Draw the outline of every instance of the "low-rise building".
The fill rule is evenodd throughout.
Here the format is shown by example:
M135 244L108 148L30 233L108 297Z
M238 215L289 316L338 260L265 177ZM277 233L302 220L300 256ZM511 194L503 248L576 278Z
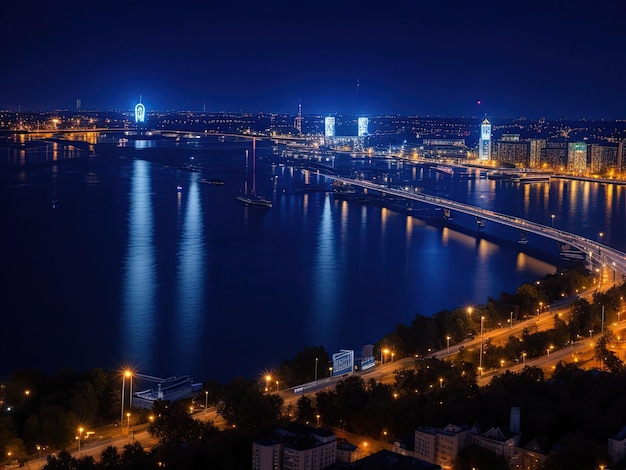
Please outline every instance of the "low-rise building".
M415 457L426 462L433 463L439 465L443 468L451 468L454 460L457 456L458 452L467 446L469 442L469 428L466 426L448 425L444 429L425 427L418 428L415 432Z
M274 431L271 438L259 440L253 443L252 456L252 470L320 470L328 467L337 461L337 439L333 432L325 429L296 424L291 424L283 428Z

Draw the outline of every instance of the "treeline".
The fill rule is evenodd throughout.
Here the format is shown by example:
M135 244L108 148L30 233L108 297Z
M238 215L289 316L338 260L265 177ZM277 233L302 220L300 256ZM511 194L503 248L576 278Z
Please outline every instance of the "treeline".
M378 358L384 350L393 351L396 358L425 355L433 351L446 349L448 342L453 345L480 334L481 320L487 338L489 330L509 327L512 320L514 324L530 317L549 313L551 304L574 296L598 285L600 279L587 273L583 266L576 267L545 276L542 280L521 285L514 294L503 293L496 299L490 297L485 305L470 306L453 310L443 310L430 317L418 314L410 324L399 324L375 345L375 353ZM570 318L555 319L556 332L532 335L527 331L521 341L513 338L504 351L497 351L488 343L484 351L488 352L485 367L499 367L499 360L505 358L510 361L521 360L524 352L531 358L546 352L550 345L561 347L567 343L589 335L589 329L599 333L602 324L607 325L616 321L626 292L623 287L617 287L604 292L595 293L593 304L579 298L575 303ZM604 306L604 324L602 320L602 306Z

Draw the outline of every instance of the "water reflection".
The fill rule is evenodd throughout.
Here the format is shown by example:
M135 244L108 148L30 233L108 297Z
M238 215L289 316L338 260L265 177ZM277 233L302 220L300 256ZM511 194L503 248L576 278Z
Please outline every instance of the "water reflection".
M318 344L337 344L337 330L333 327L338 315L338 304L337 300L338 286L338 262L335 250L335 241L332 208L329 196L325 194L321 218L319 225L315 256L313 262L312 278L313 282L313 311L311 328L313 332L312 337Z
M185 211L178 253L177 286L177 305L176 316L179 340L175 343L178 348L178 358L180 364L186 364L193 360L198 354L198 347L205 320L203 313L205 288L204 264L205 260L204 223L198 179L199 174L193 174L188 191L185 192Z
M150 368L150 359L155 340L155 328L157 272L154 239L154 228L150 164L141 160L134 160L130 192L130 206L128 216L128 251L125 260L125 269L123 291L121 342L121 351L123 359Z

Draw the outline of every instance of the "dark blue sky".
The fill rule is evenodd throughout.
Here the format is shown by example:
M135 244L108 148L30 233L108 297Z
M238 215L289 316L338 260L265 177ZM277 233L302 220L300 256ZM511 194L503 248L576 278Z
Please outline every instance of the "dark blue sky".
M83 109L131 108L141 94L148 109L184 109L218 111L251 111L295 112L300 99L305 113L395 113L417 115L466 116L471 115L626 119L626 29L623 24L626 8L624 0L427 1L423 0L388 1L320 0L315 2L243 0L165 1L112 0L108 1L40 1L4 3L0 19L0 39L3 46L3 64L0 76L0 109L73 109L80 97Z

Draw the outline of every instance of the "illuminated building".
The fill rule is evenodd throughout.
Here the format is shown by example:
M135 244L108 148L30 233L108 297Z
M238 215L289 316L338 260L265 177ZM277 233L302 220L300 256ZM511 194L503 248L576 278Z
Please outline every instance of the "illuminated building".
M359 117L358 120L358 131L357 135L360 137L368 135L368 131L369 119L365 117Z
M484 161L491 160L491 124L486 117L481 124L481 129L479 143L479 160Z
M135 122L138 123L144 123L145 121L145 107L141 102L141 98L140 96L140 101L135 107Z
M542 151L546 146L546 139L529 139L529 164L530 168L537 168L541 166L541 155Z
M595 174L604 174L610 169L617 168L618 152L618 147L598 144L589 144L589 163L590 171Z
M566 167L567 163L567 144L564 142L546 142L546 146L541 151L541 167L556 169L560 171Z
M497 160L500 162L504 162L519 166L526 168L529 167L529 158L528 143L520 140L520 134L504 134L497 143Z
M586 143L582 142L572 142L568 144L567 161L567 167L568 171L581 172L586 171L587 167L587 147Z
M330 117L325 117L324 122L324 133L325 137L334 137L335 135L335 119L336 118L328 116Z

